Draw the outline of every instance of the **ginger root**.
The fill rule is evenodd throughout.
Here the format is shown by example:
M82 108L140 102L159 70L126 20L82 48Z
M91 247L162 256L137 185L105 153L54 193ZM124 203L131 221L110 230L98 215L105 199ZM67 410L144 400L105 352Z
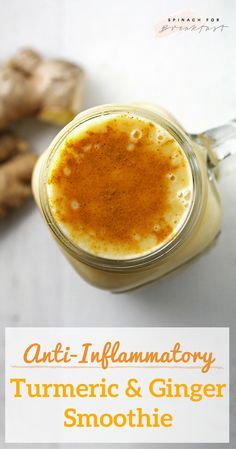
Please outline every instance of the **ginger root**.
M42 120L52 123L63 125L70 121L80 110L84 81L84 74L82 69L78 66L67 61L51 59L47 60L42 59L38 53L31 49L23 49L4 65L0 69L0 129L4 129L14 122L27 116L33 115Z
M5 129L14 122L28 116L34 116L45 121L57 124L67 124L80 110L84 78L83 70L75 64L61 60L44 60L38 53L31 49L22 49L0 69L0 130ZM31 176L36 157L29 149L27 144L24 140L14 136L8 131L0 132L0 218L6 215L9 210L20 206L26 198L31 197Z
M31 176L34 165L36 161L36 155L31 152L27 144L23 139L14 136L9 132L0 133L0 218L6 215L7 212L11 209L19 207L27 198L31 196Z

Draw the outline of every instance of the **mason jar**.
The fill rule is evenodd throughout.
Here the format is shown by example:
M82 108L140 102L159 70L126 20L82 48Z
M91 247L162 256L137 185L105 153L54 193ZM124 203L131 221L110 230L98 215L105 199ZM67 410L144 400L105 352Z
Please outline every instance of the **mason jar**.
M89 109L77 115L54 139L47 150L42 154L37 163L33 175L32 186L35 199L48 227L63 253L80 276L93 286L115 292L121 292L136 288L162 277L176 269L203 251L212 244L220 232L222 221L222 203L216 182L218 163L231 153L232 148L225 147L226 141L235 130L235 126L233 122L227 125L199 135L188 135L182 127L167 111L155 106L144 104L131 104L129 105L105 105ZM185 154L192 172L193 188L192 200L187 217L179 230L172 239L153 252L138 257L115 260L94 255L80 248L62 231L54 217L49 203L47 184L49 166L56 157L60 147L72 132L79 131L81 125L86 123L95 118L117 114L130 114L150 121L164 128L178 143Z

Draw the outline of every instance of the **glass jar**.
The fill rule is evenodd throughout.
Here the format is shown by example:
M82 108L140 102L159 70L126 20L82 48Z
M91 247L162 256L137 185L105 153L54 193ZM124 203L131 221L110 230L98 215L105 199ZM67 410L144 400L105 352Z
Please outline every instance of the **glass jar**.
M222 220L222 206L220 196L216 185L215 176L219 160L227 156L232 151L224 148L225 141L235 129L233 123L227 126L215 129L197 136L189 136L181 126L169 113L162 109L151 105L141 104L134 104L130 105L106 105L92 108L79 114L59 133L39 159L34 170L32 183L35 200L47 224L65 256L80 275L89 283L99 288L110 290L114 292L123 292L140 286L160 278L185 263L204 250L213 242L220 232ZM49 204L47 190L47 177L49 165L61 145L71 132L76 130L81 124L100 116L127 112L152 121L167 130L180 145L187 157L191 168L193 180L193 197L191 207L184 224L172 240L154 252L133 259L113 260L95 256L84 251L76 246L63 234L52 215Z

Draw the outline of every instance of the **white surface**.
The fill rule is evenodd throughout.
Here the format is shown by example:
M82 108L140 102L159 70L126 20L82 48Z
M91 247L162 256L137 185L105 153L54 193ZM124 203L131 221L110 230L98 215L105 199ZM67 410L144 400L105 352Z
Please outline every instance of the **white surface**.
M161 0L129 0L125 1L91 0L43 0L36 2L29 0L2 0L0 11L0 55L2 61L23 46L34 46L45 55L63 57L82 63L87 73L87 83L84 108L106 102L151 101L168 108L183 124L189 131L199 131L222 123L236 115L235 65L234 58L236 4L232 1L182 0L165 2ZM92 288L77 276L60 253L32 203L0 224L0 288L1 300L0 309L1 331L6 326L168 326L231 326L231 339L233 348L236 342L235 321L236 312L235 293L236 242L235 238L236 218L235 196L236 186L235 171L220 180L220 188L224 202L225 214L223 231L216 245L212 249L172 276L140 290L118 296ZM222 34L178 34L160 39L155 36L155 25L162 18L181 10L192 10L198 15L219 16L230 28ZM50 127L30 121L18 127L26 136L30 133L32 145L39 152L46 147L56 130ZM235 355L233 349L231 355L233 367L230 380L235 384L236 374ZM235 425L231 425L231 448L236 446ZM3 440L3 422L1 409L1 440ZM234 423L236 415L235 407L231 418Z

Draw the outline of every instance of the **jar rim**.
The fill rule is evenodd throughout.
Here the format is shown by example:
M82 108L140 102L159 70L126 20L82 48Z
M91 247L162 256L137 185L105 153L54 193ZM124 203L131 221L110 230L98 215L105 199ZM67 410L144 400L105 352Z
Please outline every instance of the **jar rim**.
M202 191L202 178L198 162L189 137L179 124L173 123L168 117L168 113L159 114L155 109L148 109L147 105L142 106L138 105L108 104L88 109L80 113L58 133L49 146L47 157L42 165L40 172L40 177L39 196L43 214L48 224L56 239L61 246L65 246L69 254L81 262L98 269L112 271L128 271L136 270L140 268L148 267L155 262L168 256L187 238L198 218L201 207ZM56 152L63 142L77 127L86 122L101 116L109 115L114 113L135 115L151 121L163 127L179 144L184 152L189 164L191 170L193 185L193 192L191 204L187 215L179 230L172 239L153 251L136 257L123 259L112 259L94 255L81 248L68 239L56 222L50 208L47 187L48 171L52 160Z

